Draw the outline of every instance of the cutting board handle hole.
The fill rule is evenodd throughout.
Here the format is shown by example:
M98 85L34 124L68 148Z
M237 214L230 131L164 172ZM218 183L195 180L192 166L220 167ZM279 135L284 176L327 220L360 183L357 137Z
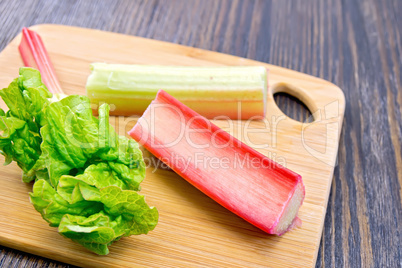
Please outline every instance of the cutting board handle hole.
M276 104L281 111L287 116L297 121L304 123L310 123L314 121L313 115L310 110L305 103L298 98L294 91L294 88L291 88L285 84L281 84L276 86L272 89L274 99Z

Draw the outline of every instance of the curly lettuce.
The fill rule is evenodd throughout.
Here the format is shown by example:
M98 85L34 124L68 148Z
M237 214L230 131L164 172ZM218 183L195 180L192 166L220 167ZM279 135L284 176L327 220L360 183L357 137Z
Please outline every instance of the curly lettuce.
M106 103L100 106L98 119L92 115L89 99L85 96L71 95L57 102L51 102L52 95L41 81L40 72L31 68L21 68L19 75L8 87L0 90L0 96L10 109L6 112L0 109L0 153L5 156L5 164L15 161L22 170L24 183L34 181L30 200L34 207L51 226L57 227L60 234L82 245L88 249L100 255L109 254L108 246L125 236L145 234L154 229L158 221L158 212L156 208L147 206L143 196L139 194L140 184L145 176L145 165L142 154L136 141L119 136L109 124L109 107Z

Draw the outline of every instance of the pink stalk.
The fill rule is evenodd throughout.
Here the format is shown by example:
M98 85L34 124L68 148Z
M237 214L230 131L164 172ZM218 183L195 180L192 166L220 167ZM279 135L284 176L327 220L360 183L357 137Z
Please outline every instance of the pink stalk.
M43 43L40 36L35 32L27 28L23 28L22 33L22 37L21 42L19 46L19 51L25 66L34 68L40 71L43 83L46 85L50 92L57 94L63 94L63 91L56 76L54 68L50 60L49 56Z
M272 234L280 235L301 223L297 216L298 211L304 199L305 191L301 176L280 165L238 140L186 106L165 92L160 90L155 98L134 127L128 134L153 154L164 162L177 173L201 191L229 210L266 232Z

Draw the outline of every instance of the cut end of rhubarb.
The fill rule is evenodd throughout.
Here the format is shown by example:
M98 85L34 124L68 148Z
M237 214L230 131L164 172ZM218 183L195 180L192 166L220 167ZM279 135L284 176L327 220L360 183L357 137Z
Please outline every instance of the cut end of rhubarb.
M273 234L281 235L290 230L296 227L300 227L302 223L300 219L297 216L299 209L303 202L305 194L305 189L302 181L300 177L300 181L295 190L284 211L277 224L272 231Z

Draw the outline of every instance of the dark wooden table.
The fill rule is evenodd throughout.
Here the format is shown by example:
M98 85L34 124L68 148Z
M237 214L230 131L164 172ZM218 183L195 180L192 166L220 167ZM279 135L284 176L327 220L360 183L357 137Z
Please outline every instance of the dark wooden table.
M402 261L402 109L402 0L306 0L248 1L188 0L120 1L116 0L58 1L53 0L33 1L0 0L0 51L20 32L22 27L43 23L54 23L93 28L162 40L235 55L282 66L329 80L343 89L347 102L345 117L341 138L338 161L334 176L317 264L318 267L402 267ZM68 265L0 246L0 267L67 267ZM286 95L278 95L276 99L281 109L290 116L299 120L305 120L310 113L303 104Z

